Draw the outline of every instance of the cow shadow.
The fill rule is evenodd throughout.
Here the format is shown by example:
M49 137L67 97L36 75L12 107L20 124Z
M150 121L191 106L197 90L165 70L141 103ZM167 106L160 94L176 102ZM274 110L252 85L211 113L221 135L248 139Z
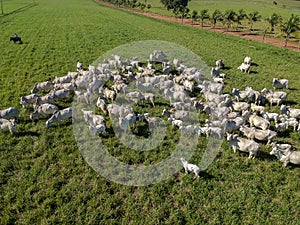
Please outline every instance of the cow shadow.
M249 75L250 74L258 74L258 72L256 71L250 71Z
M213 179L216 177L214 176L213 175L208 173L205 171L200 171L200 178L205 179Z
M299 163L298 165L289 163L285 169L294 170L295 169L299 169L300 167Z
M232 67L229 66L225 66L220 69L227 70L228 70L232 68Z
M295 101L291 100L288 100L284 103L287 105L294 105L299 104Z
M20 137L30 136L39 137L41 136L41 134L37 132L33 131L22 131L15 133Z
M272 156L273 155L268 154L270 153L265 151L260 151L257 158L261 161L274 161L278 160L277 158Z

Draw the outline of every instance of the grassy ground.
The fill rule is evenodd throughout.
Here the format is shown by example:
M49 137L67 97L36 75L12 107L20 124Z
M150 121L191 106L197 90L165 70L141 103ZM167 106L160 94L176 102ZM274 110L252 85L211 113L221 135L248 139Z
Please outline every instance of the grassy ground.
M280 15L284 18L288 18L292 13L299 14L300 6L298 1L290 0L285 0L277 1L278 5L273 5L273 1L259 0L255 0L247 2L240 0L216 0L212 1L208 0L193 0L188 3L188 7L192 10L197 10L199 13L202 9L206 9L212 13L216 8L222 11L226 11L226 9L232 9L236 11L243 9L248 13L255 11L257 11L264 17L268 17L274 12ZM169 12L164 9L160 1L161 0L149 0L146 2L152 4L151 11L156 12L162 14L166 14L167 12L170 16L172 12Z
M289 166L284 170L279 161L267 155L270 150L262 146L262 153L258 159L249 162L246 155L240 153L234 154L224 141L222 150L213 163L199 180L194 180L192 175L183 175L183 170L166 181L146 187L133 187L116 184L105 179L98 174L86 163L77 147L70 122L45 130L45 119L34 124L28 119L32 109L26 110L20 108L19 101L20 96L27 95L36 81L52 80L56 76L66 75L68 71L74 71L78 58L86 65L90 64L106 51L123 44L140 40L165 40L182 45L199 55L211 66L216 59L222 58L229 68L225 72L228 76L225 92L229 92L232 87L243 88L250 85L258 91L264 87L271 88L272 77L286 78L290 80L289 100L293 107L300 107L299 82L299 53L233 37L156 20L133 14L104 7L90 0L77 0L53 1L39 0L34 6L20 12L0 17L0 28L2 32L0 38L0 103L1 109L11 106L19 107L21 114L16 136L0 131L0 224L18 224L69 224L73 223L84 224L188 224L299 224L299 167ZM245 55L250 55L258 65L250 75L241 74L236 69ZM207 141L203 138L199 140L198 147L192 159L194 163L199 163ZM124 150L124 155L135 156L129 150L116 145L116 139L106 139L107 146L118 152ZM299 134L289 131L282 139L294 144L299 150ZM9 43L9 38L16 31L24 41L23 45ZM149 155L150 160L158 161L160 157ZM7 8L16 1L4 1ZM23 6L11 5L11 12ZM170 139L165 145L174 146L174 140ZM65 103L59 107L65 107L71 103Z
M260 21L254 23L253 30L254 28L254 33L262 33L265 29L269 28L269 25L264 19L270 16L274 13L276 13L282 17L284 21L290 17L292 13L300 16L300 4L298 1L290 0L285 0L277 1L277 5L273 5L273 1L259 0L250 1L246 2L241 0L219 0L215 1L205 0L193 0L188 3L188 7L190 11L197 10L199 14L201 10L206 9L210 16L217 9L224 13L227 9L231 9L237 12L242 9L248 14L257 11L262 17ZM152 6L150 11L156 13L166 15L173 16L172 11L168 11L164 8L159 0L150 0L146 2L149 2ZM248 20L244 19L239 27L240 30L249 30L250 26ZM280 30L277 26L275 29L276 36L280 36ZM209 20L205 20L203 24L210 24ZM221 22L217 22L217 26L224 26ZM300 35L298 31L296 36L298 39Z

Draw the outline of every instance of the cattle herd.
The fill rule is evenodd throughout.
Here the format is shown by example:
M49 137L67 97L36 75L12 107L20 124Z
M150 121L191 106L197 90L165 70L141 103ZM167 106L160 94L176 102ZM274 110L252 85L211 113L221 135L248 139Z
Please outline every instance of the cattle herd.
M84 69L82 64L78 60L76 72L70 72L65 76L57 77L52 81L39 82L34 85L29 95L20 97L20 104L31 112L29 118L33 121L44 119L47 128L60 123L69 118L76 117L78 113L83 115L84 122L93 135L107 136L107 120L113 117L117 118L118 126L122 132L126 132L133 127L137 121L148 124L153 127L158 126L162 118L173 127L180 130L183 135L203 135L207 137L213 136L220 138L226 138L229 146L236 152L236 150L249 153L249 159L257 156L263 143L272 148L270 154L276 156L285 166L289 163L300 164L300 151L295 151L289 143L277 143L273 140L287 131L300 133L300 110L287 105L287 93L283 90L288 88L289 80L273 78L272 84L273 90L265 88L259 92L250 86L243 90L233 88L231 93L223 93L226 75L220 71L224 69L224 64L222 60L216 60L216 66L211 68L210 76L204 76L201 70L193 67L188 67L180 63L178 59L167 60L166 55L161 51L155 50L146 62L140 62L138 58L122 60L120 56L115 55L99 64ZM0 110L0 128L17 135L18 109L11 107L7 109ZM161 112L161 118L151 116L149 112L138 112L133 109L132 104L126 104L126 101L138 104L149 104L155 108L158 99L162 97L171 101ZM96 114L93 110L82 108L79 113L73 106L61 109L56 103L62 99L74 100L78 103L93 105L98 108L101 113ZM188 124L185 119L191 110L197 110L198 114L203 114L210 118L195 124ZM252 58L247 56L238 68L242 72L251 73ZM185 172L192 171L198 176L200 171L198 166L188 163L183 157L181 159ZM266 111L266 104L279 108L279 113L270 112ZM121 105L115 100L120 95L127 99ZM133 84L133 88L129 88Z

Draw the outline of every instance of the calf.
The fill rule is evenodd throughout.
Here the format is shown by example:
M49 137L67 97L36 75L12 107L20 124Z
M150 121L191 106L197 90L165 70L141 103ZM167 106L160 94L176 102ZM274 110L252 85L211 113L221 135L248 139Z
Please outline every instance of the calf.
M238 69L242 72L248 73L249 75L251 67L250 64L247 64L243 63L236 69Z
M248 65L251 65L252 61L252 58L248 56L247 55L244 59L244 63Z
M198 177L199 179L200 175L199 177L200 172L200 168L196 165L188 163L186 159L184 158L182 158L180 159L185 170L185 173L188 173L189 171L194 173L196 177Z

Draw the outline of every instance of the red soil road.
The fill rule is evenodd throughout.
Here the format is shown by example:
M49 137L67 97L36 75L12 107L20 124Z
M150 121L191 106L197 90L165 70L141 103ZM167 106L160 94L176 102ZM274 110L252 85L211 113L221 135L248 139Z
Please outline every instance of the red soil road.
M128 8L123 7L119 7L113 4L103 1L99 0L98 2L107 6L129 11L137 14L141 14L150 17L167 21L171 22L182 23L182 19L169 16L162 15L148 12L144 12ZM289 41L286 47L284 47L284 39L282 38L277 38L265 37L264 42L264 43L272 45L283 48L286 48L293 51L300 52L300 39L298 44L290 42ZM236 36L247 39L252 40L259 42L263 41L263 35L245 33L247 32L228 31L227 32L225 28L216 27L214 31L217 32L226 34ZM192 25L191 19L183 19L183 24L200 28L213 31L212 27L205 24L202 28L199 23L195 23Z

